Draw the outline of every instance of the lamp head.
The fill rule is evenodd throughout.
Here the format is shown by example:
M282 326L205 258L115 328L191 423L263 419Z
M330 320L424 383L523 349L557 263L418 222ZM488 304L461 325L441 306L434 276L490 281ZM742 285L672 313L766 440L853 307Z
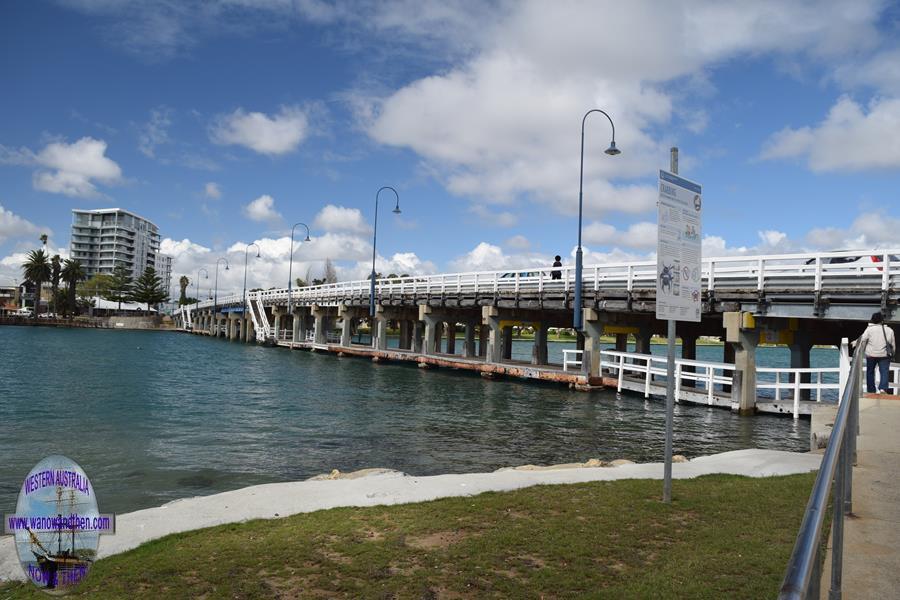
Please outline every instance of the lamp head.
M307 235L304 241L305 242L310 242L311 240L308 234Z
M260 258L260 253L258 250L256 257L256 258Z
M226 264L225 270L227 270L225 271L229 270L229 265Z
M400 214L401 212L401 211L399 207L399 202L395 207L395 208L392 212L395 214Z
M609 149L608 147L605 151L606 154L613 156L621 154L621 152L616 146L616 144L614 140L610 143Z

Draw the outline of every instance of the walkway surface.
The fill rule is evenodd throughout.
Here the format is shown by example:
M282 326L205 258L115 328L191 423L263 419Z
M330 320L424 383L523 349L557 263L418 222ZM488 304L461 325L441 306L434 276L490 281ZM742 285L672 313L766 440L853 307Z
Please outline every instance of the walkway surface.
M505 491L543 484L559 484L626 479L662 479L663 463L644 463L607 467L587 467L580 465L558 465L552 468L521 467L517 469L502 469L489 473L454 474L418 477L381 469L358 473L348 478L265 484L213 495L177 500L156 508L147 509L116 516L116 535L101 537L100 558L129 550L147 541L173 533L258 518L274 518L342 506L374 506L426 501L448 497L472 495L489 491ZM762 477L803 473L818 469L822 455L757 449L748 449L695 458L687 462L673 464L673 478L682 479L717 473ZM11 536L0 539L0 579L24 579L24 573L19 565L13 540Z
M843 556L843 597L849 600L875 598L900 598L900 396L861 397L860 412L860 434L857 447L857 465L853 471L853 516L845 520L845 546ZM823 592L827 592L831 580L825 579L822 583ZM831 565L829 554L825 565Z

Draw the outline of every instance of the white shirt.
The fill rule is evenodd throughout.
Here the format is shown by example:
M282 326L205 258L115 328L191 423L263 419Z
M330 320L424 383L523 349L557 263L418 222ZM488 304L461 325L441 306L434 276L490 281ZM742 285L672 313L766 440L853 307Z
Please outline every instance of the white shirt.
M865 340L869 341L865 353L867 357L876 358L883 358L887 356L887 351L886 347L888 343L893 347L896 354L896 345L894 332L888 325L869 323L866 329L856 343L860 343Z

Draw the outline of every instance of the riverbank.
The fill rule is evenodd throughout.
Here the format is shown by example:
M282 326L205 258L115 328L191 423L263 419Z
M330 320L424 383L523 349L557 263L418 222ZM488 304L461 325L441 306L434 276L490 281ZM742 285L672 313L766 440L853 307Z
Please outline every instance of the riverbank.
M159 507L132 512L117 516L116 535L102 538L98 554L100 558L116 555L163 536L208 527L257 519L269 519L339 507L360 507L430 501L435 499L520 489L536 485L565 484L632 479L661 479L662 463L632 464L611 467L563 467L546 470L522 469L501 469L496 472L412 477L396 471L384 470L370 471L359 477L265 484L212 495L177 500ZM812 454L753 449L716 454L673 465L673 478L690 479L713 474L737 475L757 478L804 473L817 469L821 456ZM0 579L22 578L11 538L0 539Z
M262 485L212 496L175 501L164 506L118 516L116 536L102 538L99 561L79 593L92 597L183 597L204 595L258 598L289 594L365 597L396 594L402 597L564 595L604 591L615 597L643 595L652 590L666 597L770 597L779 584L820 456L761 450L745 450L704 457L672 466L676 482L672 507L660 503L662 465L658 463L542 470L502 470L492 473L414 477L383 470L364 477ZM19 572L10 538L0 546L0 570L6 578ZM30 597L30 585L6 584L0 591L19 597ZM708 564L717 564L716 577L709 577ZM173 534L213 526L203 531Z

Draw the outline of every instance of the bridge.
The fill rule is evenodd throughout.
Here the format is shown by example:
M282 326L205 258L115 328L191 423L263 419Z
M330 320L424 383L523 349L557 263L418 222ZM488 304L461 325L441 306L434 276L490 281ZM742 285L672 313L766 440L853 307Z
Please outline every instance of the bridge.
M573 350L564 351L561 365L548 360L548 329L571 329L574 306L574 267L542 268L384 278L375 281L375 317L369 315L370 280L360 280L314 286L248 292L246 299L236 294L181 307L175 315L177 326L186 331L237 340L264 342L287 347L369 357L373 360L412 361L425 368L435 366L476 371L487 377L508 376L562 382L585 391L603 385L640 392L647 396L665 394L665 360L651 354L651 337L665 334L666 323L655 318L657 268L654 260L586 266L583 271L582 306L585 324ZM874 312L881 312L890 326L900 322L900 249L705 258L699 273L688 274L702 282L702 311L700 323L678 323L681 352L676 374L677 400L731 408L742 413L765 412L806 416L817 401L836 399L842 385L840 367L811 368L810 352L814 345L836 346L842 338L855 339ZM775 344L790 347L790 368L765 368L755 365L758 344ZM697 340L706 336L724 339L723 362L696 361ZM512 341L523 328L534 333L530 360L513 357ZM897 389L900 365L892 365L892 387ZM636 340L634 352L628 352L628 335ZM614 348L604 348L604 340L615 338ZM457 345L457 331L465 333ZM369 330L364 342L359 332Z

